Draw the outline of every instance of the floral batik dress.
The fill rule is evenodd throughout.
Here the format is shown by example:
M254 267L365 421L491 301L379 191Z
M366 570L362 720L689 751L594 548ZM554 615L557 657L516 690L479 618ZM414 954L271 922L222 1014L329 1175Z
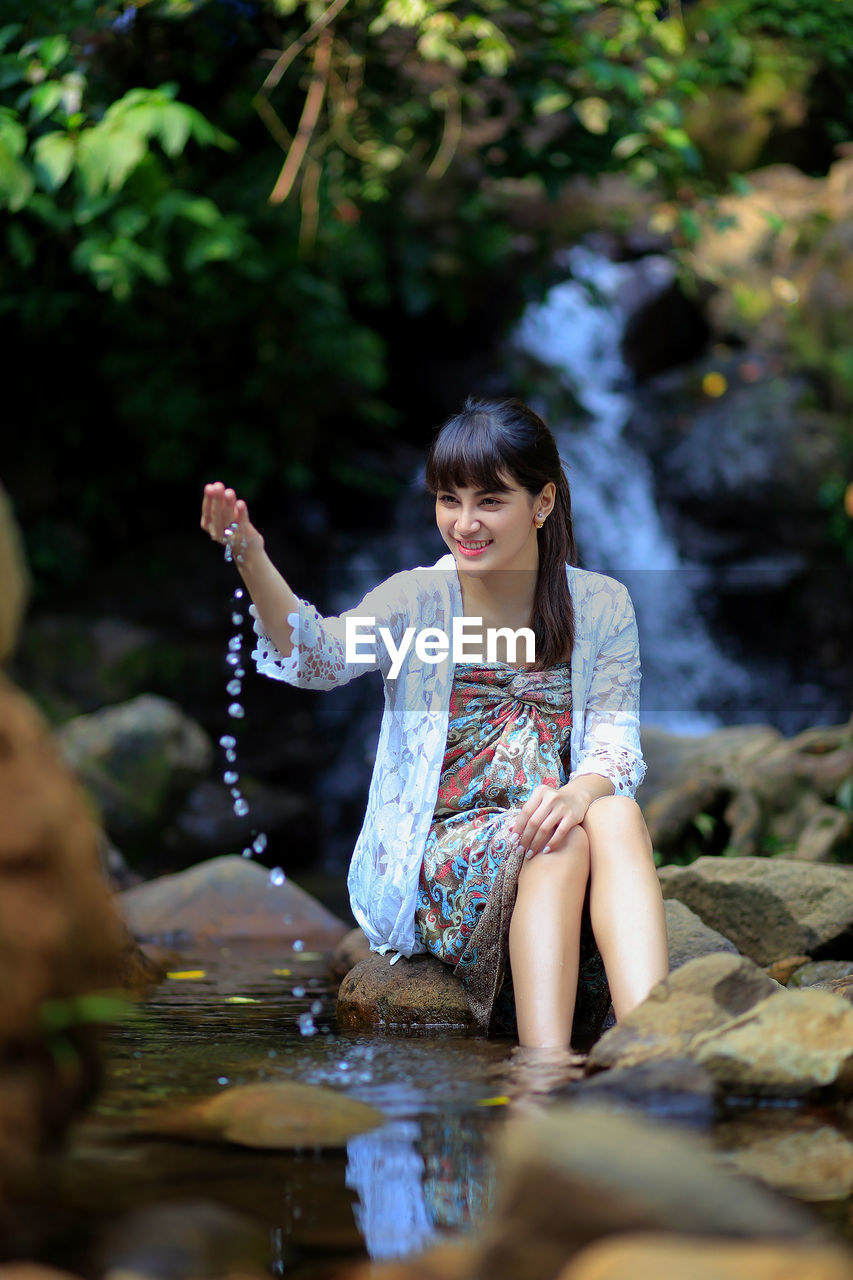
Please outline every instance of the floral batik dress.
M482 1030L512 1029L513 1019L510 981L506 981L509 927L523 855L511 845L509 826L537 785L563 786L567 781L572 717L571 665L565 662L543 671L532 671L505 664L456 663L451 694L448 733L433 820L428 833L418 887L416 931L428 952L452 965L463 982L471 1008ZM605 1010L609 1001L603 967L591 932L587 895L582 922L578 1004L591 999Z

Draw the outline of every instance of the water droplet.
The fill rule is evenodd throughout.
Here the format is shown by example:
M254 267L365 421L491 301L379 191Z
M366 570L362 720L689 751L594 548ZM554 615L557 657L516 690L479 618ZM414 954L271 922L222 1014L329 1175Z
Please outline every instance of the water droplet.
M245 799L236 799L233 807L235 815L243 817L249 813L249 806Z
M315 1035L317 1031L312 1015L307 1012L300 1015L297 1020L301 1036L307 1037Z
M233 594L233 600L240 600L244 597L244 592L242 588L237 588Z
M262 833L258 834L253 843L254 851L260 854L266 849L268 841L266 833ZM282 871L282 876L284 879L284 874Z
M232 763L236 762L236 752L232 749L230 749L225 752L225 757L227 762Z
M239 778L239 774L235 771L228 771L224 773L223 778L224 783L229 786L236 784Z
M235 678L242 680L245 675L245 670L241 667L237 667L234 671Z
M221 1085L225 1085L229 1084L229 1078L225 1076L220 1076L216 1082Z
M224 556L225 561L230 563L233 559L233 556L230 544L226 543L225 545ZM227 537L227 530L226 535Z
M234 702L228 706L228 714L231 718L240 719L244 718L245 712L243 707L240 703Z
M231 616L232 625L237 626L241 625L244 619L242 614L237 612L233 612Z
M272 1049L268 1051L268 1057L273 1058L273 1059L277 1057L277 1051L274 1049Z
M228 682L226 686L226 691L230 696L235 697L241 693L242 687L242 682L236 678Z
M228 649L233 653L238 652L242 647L243 639L241 635L235 635L228 640Z
M234 667L239 666L240 659L238 654L229 652L226 656L225 660L228 665Z
M305 949L305 945L304 941L298 939L293 942L292 946L292 950L296 952L300 952Z
M220 737L219 741L219 745L226 749L233 749L236 745L236 739L232 736L227 734Z
M232 787L230 793L232 797L236 799L240 797L242 793L239 787Z
M321 1000L314 1000L310 1006L310 1010L313 1015L319 1015L322 1011L323 1006ZM342 1064L345 1069L348 1064Z
M271 884L275 886L280 886L284 884L286 879L284 871L279 866L270 871L269 879Z
M242 856L245 858L252 858L252 848L246 848L242 850Z
M293 987L292 993L293 997L299 999L304 998L306 992L304 987L300 986Z

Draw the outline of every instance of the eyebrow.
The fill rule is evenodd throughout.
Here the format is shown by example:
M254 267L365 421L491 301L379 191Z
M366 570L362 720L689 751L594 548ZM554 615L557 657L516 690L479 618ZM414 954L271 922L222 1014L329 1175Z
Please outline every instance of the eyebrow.
M497 487L481 489L475 491L475 496L483 496L494 493L506 493L511 491L507 486L502 487ZM438 492L452 494L453 490L447 487L439 487Z

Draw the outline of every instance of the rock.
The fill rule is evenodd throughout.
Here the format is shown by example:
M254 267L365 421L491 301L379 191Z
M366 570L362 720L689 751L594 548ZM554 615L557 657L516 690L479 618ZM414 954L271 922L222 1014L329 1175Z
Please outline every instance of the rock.
M139 1206L121 1215L110 1223L96 1250L97 1273L109 1280L230 1280L253 1280L268 1277L269 1233L258 1221L223 1204L201 1199Z
M16 644L30 589L30 580L21 538L5 491L0 485L0 664L6 664Z
M331 978L341 981L352 968L361 961L368 959L371 955L370 946L366 936L361 928L357 927L346 934L338 944L331 958L329 966L329 973Z
M701 1236L675 1236L645 1232L641 1234L627 1234L593 1244L579 1253L559 1275L556 1280L688 1280L768 1280L850 1280L853 1255L839 1247L803 1245L791 1242L779 1243L769 1240L728 1242Z
M207 734L174 704L157 695L142 695L129 702L71 720L58 731L57 739L64 757L92 795L108 832L123 848L144 848L174 813L192 785L207 773L213 761L213 746Z
M348 1139L386 1123L383 1114L371 1107L334 1090L292 1081L229 1087L217 1095L186 1106L152 1111L138 1118L138 1132L181 1138L197 1141L224 1142L260 1149L345 1148Z
M774 962L764 968L767 975L783 986L787 985L793 973L799 968L810 962L810 957L804 956L788 956Z
M483 1243L473 1280L552 1280L562 1266L585 1246L615 1233L634 1231L664 1231L687 1235L726 1236L747 1240L765 1236L788 1242L815 1242L823 1235L811 1216L786 1199L722 1169L709 1143L698 1134L626 1114L614 1115L609 1110L557 1105L545 1112L507 1123L497 1148L498 1186L494 1211L483 1232Z
M67 1125L91 1097L98 1078L97 1021L106 1015L106 1004L93 994L117 988L122 944L121 924L99 865L96 830L83 795L58 752L47 727L27 698L0 676L0 1012L0 1228L8 1230L8 1199L25 1171L30 1172L38 1155L61 1139Z
M613 1067L627 1068L670 1058L692 1056L691 1045L697 1034L728 1025L732 1018L746 1012L782 988L747 958L726 953L716 953L686 962L654 987L647 998L600 1038L591 1050L587 1065L589 1073Z
M226 855L202 863L181 872L157 878L118 895L118 904L137 939L147 940L180 937L197 942L274 939L288 945L297 939L319 949L332 948L347 931L347 926L291 880L273 885L268 871L250 859Z
M661 868L659 875L664 898L676 898L687 905L710 927L730 938L740 952L763 966L782 956L804 952L816 958L842 958L853 950L853 867L810 865L787 859L701 857L686 867L669 866Z
M826 1203L842 1201L853 1192L853 1142L835 1125L822 1116L755 1110L747 1117L727 1120L714 1128L714 1141L719 1157L736 1170L797 1199Z
M703 955L719 952L737 953L737 948L730 940L715 930L710 928L689 908L675 898L665 901L665 912L669 954L669 963L671 972L688 961Z
M853 977L853 961L819 961L815 962L807 962L797 968L792 975L787 985L791 988L813 987L819 984L828 986L834 979Z
M814 987L815 990L824 989L853 1003L853 977L849 978L836 978L827 983L821 983Z
M337 1021L339 1027L376 1027L410 1029L443 1028L473 1028L476 1024L468 1004L461 981L455 977L450 966L430 955L416 955L408 959L403 956L392 965L389 956L371 953L369 957L357 963L342 981L337 1000Z
M613 1109L627 1105L639 1112L647 1112L651 1117L681 1124L689 1124L707 1130L711 1128L716 1114L716 1099L719 1091L715 1081L708 1071L689 1058L667 1058L633 1067L618 1068L597 1074L570 1086L570 1096L574 1106L610 1104Z
M713 1027L692 1037L687 1053L708 1070L726 1092L771 1097L807 1097L827 1092L832 1096L849 1097L853 1094L853 1007L835 994L811 989L800 991L779 991L722 1027Z

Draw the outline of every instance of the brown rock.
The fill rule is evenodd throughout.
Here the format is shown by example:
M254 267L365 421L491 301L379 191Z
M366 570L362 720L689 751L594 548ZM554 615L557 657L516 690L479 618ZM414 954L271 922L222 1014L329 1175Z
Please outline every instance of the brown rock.
M138 1118L139 1132L198 1140L224 1141L247 1147L267 1149L289 1149L305 1147L340 1148L356 1134L365 1132L384 1123L383 1113L335 1090L293 1081L230 1087L212 1097L185 1106L156 1109Z
M581 1249L615 1233L646 1231L752 1239L762 1237L814 1243L824 1235L810 1214L779 1195L721 1169L709 1142L696 1133L604 1109L555 1106L542 1113L507 1123L496 1153L499 1183L495 1210L483 1233L483 1246L472 1280L550 1280Z
M853 978L839 978L830 980L828 983L820 984L814 989L824 989L853 1003Z
M732 1018L747 1011L781 988L747 958L726 953L715 953L687 962L655 986L647 998L600 1038L591 1050L587 1065L589 1073L616 1066L623 1068L675 1057L691 1056L691 1046L696 1034L727 1025Z
M167 875L125 891L117 899L136 938L154 940L181 934L198 942L244 939L275 939L287 944L299 939L319 949L334 946L347 931L346 925L289 879L278 885L271 882L268 870L252 861L238 856L226 856L204 862L179 873Z
M669 955L669 964L671 972L690 960L708 954L723 952L737 954L737 949L729 939L703 923L701 919L684 904L673 898L664 902Z
M681 1237L651 1233L629 1234L596 1243L583 1250L559 1275L558 1280L849 1280L853 1272L853 1255L840 1248L810 1246L761 1240L729 1242L698 1236Z
M691 908L708 925L731 939L740 952L763 966L782 956L803 952L820 958L846 954L853 945L853 867L813 865L783 858L729 858L701 857L688 866L666 866L659 873L664 898L675 897Z
M0 676L0 1014L0 1219L8 1187L38 1152L60 1137L67 1123L90 1096L97 1080L96 1023L106 1008L92 994L116 989L120 983L121 925L99 865L96 830L81 791L61 759L46 725L26 697Z
M329 975L340 982L355 965L371 956L371 952L368 940L361 928L356 927L346 934L337 945L332 955L329 965Z
M848 843L853 825L849 813L837 806L822 804L815 810L801 831L795 847L793 857L808 862L826 862Z
M787 985L793 973L803 965L809 963L811 957L803 955L796 955L783 958L765 967L767 975L783 986Z
M455 977L450 966L429 955L417 955L408 959L403 957L391 965L389 955L373 954L359 962L344 978L339 991L337 1005L337 1020L340 1027L381 1027L420 1029L428 1027L448 1027L471 1028L476 1026L460 980Z
M714 1142L719 1155L730 1167L798 1199L825 1203L843 1201L853 1192L853 1141L823 1115L799 1112L795 1114L775 1109L755 1109L745 1116L717 1124L714 1129Z
M827 1090L846 1098L853 1094L853 1008L838 996L811 988L799 991L780 991L724 1025L694 1035L688 1047L688 1054L708 1070L721 1086L733 1093L783 1097L806 1096Z

